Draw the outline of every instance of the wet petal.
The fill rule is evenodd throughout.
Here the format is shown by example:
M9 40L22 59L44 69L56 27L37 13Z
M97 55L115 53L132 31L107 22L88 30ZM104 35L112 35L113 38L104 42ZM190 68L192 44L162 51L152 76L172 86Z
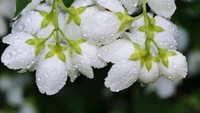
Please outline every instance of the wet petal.
M141 6L142 1L141 3L141 0L119 0L127 10L129 15L132 15L137 9L140 4Z
M145 83L152 83L156 81L159 77L159 71L158 64L154 62L152 63L152 67L150 71L147 70L146 65L143 66L140 72L139 79L140 82Z
M83 36L98 43L100 46L100 44L104 44L109 43L113 41L117 38L123 33L119 32L118 34L119 25L120 27L120 22L118 18L112 13L107 11L96 11L95 10L94 15L89 16L87 15L91 15L87 13L93 12L88 8L82 15L81 19L82 19L81 25Z
M133 44L132 45L131 41L124 39L120 39L110 44L104 46L99 49L99 57L103 59L104 61L109 62L115 63L118 62L125 60L128 60L135 50Z
M34 46L31 46L27 44L22 44L20 45L11 45L6 48L2 55L1 60L4 64L5 65L9 68L12 69L28 69L30 68L32 64L34 64L36 59L35 58L35 50Z
M23 15L20 19L13 23L12 27L14 31L23 31L34 34L41 28L41 25L43 18L40 14L40 13L36 11L32 11L30 12L29 12Z
M91 78L95 78L94 77L93 71L91 67L90 62L87 57L76 54L72 57L72 61L74 65L75 66L76 66L79 72L80 72L87 77L93 79Z
M46 93L48 95L54 95L56 93L64 86L67 79L66 66L64 62L60 60L57 56L55 56L47 59L41 58L38 65L37 64L36 71L36 82L40 92L42 93Z
M119 91L127 88L131 86L138 78L140 70L140 62L138 61L135 62L131 61L124 61L114 64L108 73L108 77L106 78L105 79L105 85L107 88L111 88L109 89L114 92L118 92Z
M161 16L165 16L163 17L168 18L172 16L176 9L175 0L147 0L148 4L153 11L157 14Z
M178 30L177 26L170 21L162 17L158 16L155 17L156 23L156 25L161 27L166 31L171 34L174 38L177 38L178 36Z
M10 44L18 45L24 43L29 39L33 38L33 36L31 34L23 32L15 32L13 33L12 33L6 36L2 39L3 43Z
M120 12L124 13L124 9L125 10L122 5L118 0L96 0L97 3L101 6L114 12Z
M94 0L74 0L74 1L71 6L74 6L76 8L87 6L92 5L94 4Z
M174 56L169 56L168 59L168 69L161 61L160 64L160 69L161 73L169 79L174 80L178 80L186 77L188 69L187 66L187 64L185 56L184 56L180 53L178 52L174 52L178 55Z
M87 42L82 44L81 43L80 47L82 50L82 52L83 56L88 57L86 58L90 61L90 65L94 67L95 68L101 68L107 65L106 64L106 63L100 59L98 57L97 51L97 47L94 45L92 45Z

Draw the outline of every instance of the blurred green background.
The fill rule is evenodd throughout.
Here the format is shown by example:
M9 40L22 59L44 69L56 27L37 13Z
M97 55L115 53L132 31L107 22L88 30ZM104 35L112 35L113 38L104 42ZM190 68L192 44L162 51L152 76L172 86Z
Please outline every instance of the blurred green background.
M148 85L142 84L137 82L127 89L117 93L112 92L104 86L104 78L108 75L106 74L112 65L110 64L105 68L98 70L94 69L95 77L93 80L88 79L81 75L73 84L68 80L65 86L60 92L53 96L48 96L40 93L36 86L34 73L30 73L18 74L15 70L10 70L1 63L0 66L0 113L200 113L200 72L198 67L200 64L200 0L176 0L177 8L175 13L171 19L174 23L178 25L180 30L180 36L178 39L178 43L180 44L178 48L182 53L188 57L189 66L189 72L187 78L182 81L177 85L173 84L172 86L175 90L176 93L173 94L164 98L158 94L158 90L155 89L151 94L148 90ZM0 43L1 49L0 53L2 53L7 46L1 42ZM72 0L64 0L68 6L71 4ZM164 90L168 88L168 85L161 88ZM10 20L6 19L7 27Z

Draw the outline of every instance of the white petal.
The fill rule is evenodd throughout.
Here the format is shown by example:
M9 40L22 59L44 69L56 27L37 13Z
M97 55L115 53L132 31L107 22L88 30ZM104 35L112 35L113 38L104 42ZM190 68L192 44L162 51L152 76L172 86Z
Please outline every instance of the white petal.
M36 82L39 89L41 93L46 93L48 95L52 95L56 93L64 86L67 79L66 66L64 62L60 60L57 56L52 57L47 59L41 58L39 63L36 68Z
M74 1L71 6L74 6L76 8L87 6L92 5L94 4L94 0L74 0Z
M161 16L165 16L163 17L168 18L172 16L176 9L175 0L147 0L148 4L153 11L157 14Z
M106 63L100 59L98 58L97 53L97 47L94 45L92 45L87 42L82 44L81 43L80 47L82 50L82 55L86 57L89 61L91 66L93 66L95 68L101 68L107 65L106 64Z
M72 57L72 61L75 67L77 67L78 71L79 71L84 75L87 77L93 79L91 78L95 78L94 77L93 71L91 67L90 62L87 57L76 54Z
M120 12L124 13L124 9L125 10L122 5L118 0L96 0L97 3L101 6L114 12Z
M137 9L140 4L141 6L141 0L119 0L127 10L128 12L128 14L132 15Z
M39 5L36 7L36 10L42 10L48 12L50 12L52 8L52 7L44 3Z
M79 39L83 38L82 32L81 31L81 27L74 23L74 21L73 21L69 24L65 25L65 34L67 37L68 38L72 40L81 40ZM65 16L67 17L66 20L68 19L68 15Z
M40 4L41 0L33 0L22 10L21 14L24 14L28 12L33 10L34 9Z
M159 77L159 71L158 64L154 62L152 62L152 67L150 71L147 70L146 65L146 64L143 66L140 72L139 79L140 82L145 83L152 83L156 81Z
M0 37L6 34L8 30L6 23L4 19L5 18L0 17L0 24L1 28L0 33Z
M168 33L166 32L163 32L155 34L154 40L156 41L160 48L174 50L176 50L177 43L174 37Z
M140 62L138 61L135 62L131 61L121 61L123 62L119 62L113 65L109 72L108 71L108 76L105 80L105 85L107 88L111 88L109 89L114 92L118 92L119 91L127 88L133 84L138 78L140 70Z
M155 17L156 23L156 25L161 27L166 31L171 34L174 38L177 38L178 36L178 30L177 26L170 21L162 17L158 16Z
M88 38L89 40L93 40L97 42L100 46L100 44L104 44L109 43L113 41L117 38L123 33L121 32L117 33L120 25L120 22L118 18L112 13L107 11L97 11L93 12L96 14L89 16L88 16L91 11L90 10L92 9L88 8L82 15L81 18L82 20L81 25L83 36Z
M136 43L143 49L145 48L145 46L146 36L144 32L141 32L137 30L132 31L131 33L125 32L124 33L122 37L122 38L131 39L131 41L135 42Z
M26 69L30 68L30 67L34 62L36 60L35 57L35 47L33 46L31 46L27 44L22 44L20 45L11 45L7 47L2 55L1 60L4 64L5 65L9 68L12 69Z
M128 60L132 54L133 54L135 50L133 44L132 45L131 41L124 39L120 39L110 44L104 46L99 49L99 57L103 59L104 61L109 62L115 63L118 62L125 60Z
M34 34L39 30L40 30L41 26L41 25L43 18L40 14L40 13L36 11L32 11L30 12L29 12L23 15L20 19L15 22L14 22L12 26L13 30L19 31L23 31Z
M178 80L186 77L188 69L187 66L187 64L185 56L184 57L181 53L177 52L176 53L177 55L176 56L172 56L168 57L168 69L161 61L160 64L160 69L161 73L169 79L174 80Z
M31 34L23 32L15 32L13 33L12 33L6 36L2 39L3 43L10 44L18 45L24 43L29 39L33 38L33 36Z
M78 77L79 73L78 72L78 68L77 70L78 67L74 65L71 58L70 57L69 53L67 51L66 57L67 55L66 59L67 57L66 61L66 65L69 78L70 76L70 81L73 82L74 82L77 77Z

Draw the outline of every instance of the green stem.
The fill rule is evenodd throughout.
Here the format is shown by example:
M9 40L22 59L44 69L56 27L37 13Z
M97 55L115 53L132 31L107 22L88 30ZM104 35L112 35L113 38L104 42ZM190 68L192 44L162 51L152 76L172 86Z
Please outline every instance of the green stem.
M59 14L58 4L58 0L54 0L53 2L53 6L55 9L55 16L56 16L55 20L56 18L55 22L56 20L55 26L55 30L54 30L56 33L55 37L56 41L56 43L59 43L60 42L59 38L59 34L58 29L59 31L59 26L58 19L59 15L58 12Z
M70 10L67 8L62 0L58 0L62 8L67 12Z

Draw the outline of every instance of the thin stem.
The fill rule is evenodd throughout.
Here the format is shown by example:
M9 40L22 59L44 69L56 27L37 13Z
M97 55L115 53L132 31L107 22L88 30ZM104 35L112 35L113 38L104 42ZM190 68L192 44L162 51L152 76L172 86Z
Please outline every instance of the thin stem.
M62 0L59 0L59 2L62 8L67 12L70 10L67 8Z

